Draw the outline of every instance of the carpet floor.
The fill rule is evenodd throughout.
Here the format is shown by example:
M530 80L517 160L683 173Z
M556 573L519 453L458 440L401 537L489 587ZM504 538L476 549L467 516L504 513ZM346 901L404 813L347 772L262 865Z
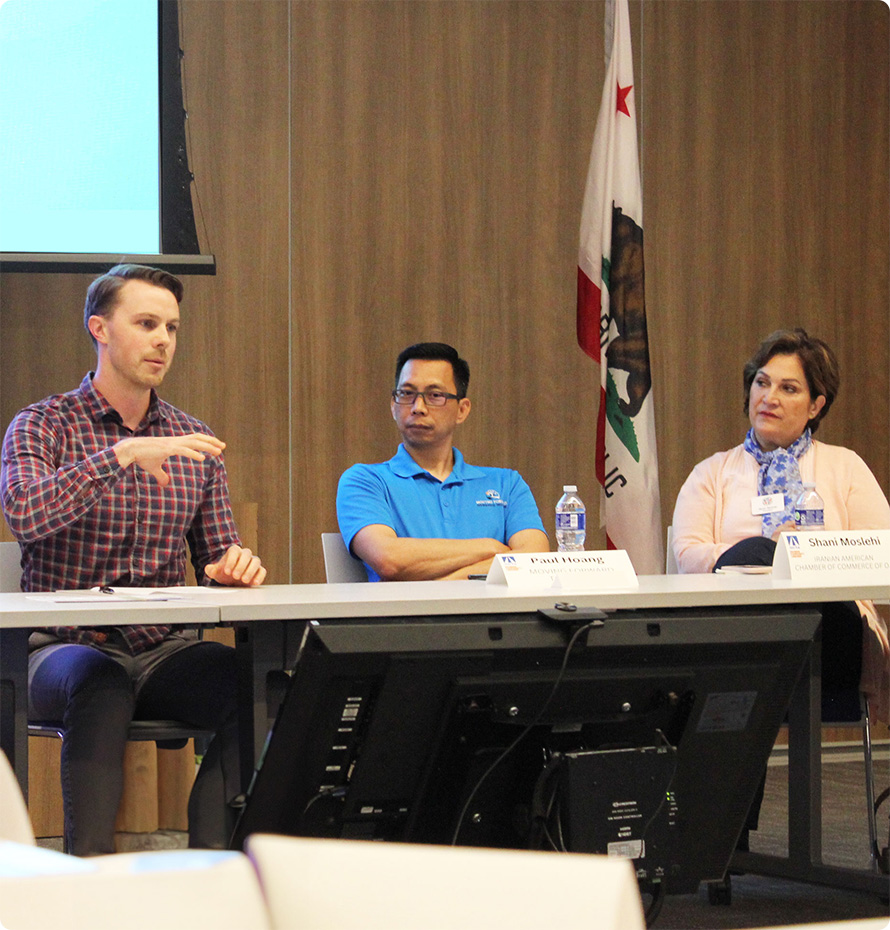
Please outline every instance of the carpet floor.
M890 918L890 910L886 898L871 894L748 874L731 878L731 905L711 905L705 884L693 895L668 895L653 926L654 930L734 930L881 917ZM845 751L830 750L823 758L823 859L827 864L866 869L869 857L862 752L856 745ZM787 855L787 760L780 750L770 759L759 830L751 834L750 846L752 851L778 855ZM187 834L165 831L152 834L118 834L119 852L186 847ZM875 767L876 793L890 785L890 749L885 743L876 748ZM879 810L878 831L879 848L890 844L888 821L889 801ZM61 849L61 838L40 839L39 845ZM890 897L890 877L886 886Z
M879 917L890 918L888 902L877 895L749 874L731 877L731 905L710 905L706 885L701 886L696 895L668 895L654 924L655 930L716 930L766 927ZM823 760L823 860L828 864L853 868L868 868L869 858L862 751L852 747L849 752L828 752ZM774 754L769 766L759 829L751 834L750 845L752 851L778 855L787 855L787 826L788 768L783 754ZM876 793L880 793L890 782L890 754L885 744L878 749L875 760ZM888 845L888 803L879 810L878 839L880 848ZM887 892L890 897L890 881L888 877Z

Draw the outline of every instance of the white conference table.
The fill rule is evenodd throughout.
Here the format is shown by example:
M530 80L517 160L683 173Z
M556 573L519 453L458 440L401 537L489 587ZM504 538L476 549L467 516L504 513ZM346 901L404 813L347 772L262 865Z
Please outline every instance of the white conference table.
M522 592L480 581L407 582L343 584L272 585L255 588L177 588L178 599L158 602L129 601L110 595L78 601L50 595L0 594L0 740L21 778L27 774L26 699L26 646L28 629L64 625L119 626L152 621L202 625L235 625L241 672L242 727L251 732L241 740L246 749L245 771L251 770L265 736L268 714L265 689L270 674L288 667L305 621L438 616L529 614L563 603L609 611L711 607L799 605L858 599L886 600L890 595L890 584L803 585L765 575L641 575L637 587L617 590ZM885 893L886 877L822 864L821 852L821 724L819 666L818 655L808 663L789 712L789 781L796 785L789 804L789 855L786 859L746 853L737 862L749 871ZM296 630L288 643L282 630Z
M890 595L890 580L885 584L803 584L774 579L770 575L706 574L639 576L638 587L596 591L519 591L481 581L445 581L271 585L254 588L183 588L163 589L176 595L176 600L130 600L87 592L61 592L57 594L0 593L0 630L69 625L113 626L146 623L146 614L161 615L160 621L187 624L242 623L263 620L302 620L430 615L435 616L532 612L565 600L581 607L596 607L603 610L797 604L859 599L886 600Z

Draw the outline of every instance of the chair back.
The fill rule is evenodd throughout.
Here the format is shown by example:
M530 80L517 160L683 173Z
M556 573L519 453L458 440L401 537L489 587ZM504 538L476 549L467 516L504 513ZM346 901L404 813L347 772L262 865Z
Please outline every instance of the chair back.
M22 573L21 562L21 551L18 542L0 542L0 593L12 593L21 591L21 577Z
M216 930L270 930L271 924L258 878L248 858L243 853L198 849L124 853L86 858L71 857L48 849L24 847L0 842L0 926L36 930L64 927L69 930L156 930L160 928L212 927Z
M538 930L542 927L594 927L600 930L643 930L644 919L639 890L630 860L599 855L444 846L353 840L306 838L253 834L246 841L247 852L258 872L273 926L333 930L454 930L489 930L493 927L508 927L512 930ZM349 894L343 894L343 875L349 876Z
M667 530L666 547L665 551L666 557L665 574L669 575L678 574L678 567L672 547L672 539L673 535L672 526L668 526Z
M363 562L353 556L346 547L340 533L321 533L326 577L326 582L331 583L345 582L349 583L368 582L367 571Z
M33 846L36 842L26 804L14 773L4 752L0 751L0 839Z

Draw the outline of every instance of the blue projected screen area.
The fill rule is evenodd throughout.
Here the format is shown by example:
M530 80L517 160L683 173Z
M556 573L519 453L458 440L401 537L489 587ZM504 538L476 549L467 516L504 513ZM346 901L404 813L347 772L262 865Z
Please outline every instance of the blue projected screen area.
M158 0L0 0L0 252L67 253L156 253L160 251L160 164Z

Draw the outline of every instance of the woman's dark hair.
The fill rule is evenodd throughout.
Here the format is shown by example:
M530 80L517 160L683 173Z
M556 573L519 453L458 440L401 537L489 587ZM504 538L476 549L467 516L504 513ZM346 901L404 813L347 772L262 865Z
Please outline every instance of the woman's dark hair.
M119 292L128 280L139 280L168 290L175 296L177 303L181 302L184 291L181 281L169 272L148 266L129 263L131 264L118 264L92 282L87 291L84 309L84 325L95 347L96 341L89 329L89 320L91 316L108 316L116 306L119 298Z
M808 423L810 430L815 433L819 424L828 412L839 390L840 380L838 361L832 349L823 341L808 334L804 329L796 328L792 330L778 330L768 336L744 366L744 401L743 410L747 415L749 408L750 390L757 372L775 355L795 355L800 359L811 397L825 396L825 402L822 408Z
M466 396L470 377L469 364L461 358L456 350L448 344L436 342L425 342L410 346L402 351L397 358L395 374L395 386L398 387L401 371L407 361L414 359L420 360L445 361L451 364L453 371L458 397L462 399Z

